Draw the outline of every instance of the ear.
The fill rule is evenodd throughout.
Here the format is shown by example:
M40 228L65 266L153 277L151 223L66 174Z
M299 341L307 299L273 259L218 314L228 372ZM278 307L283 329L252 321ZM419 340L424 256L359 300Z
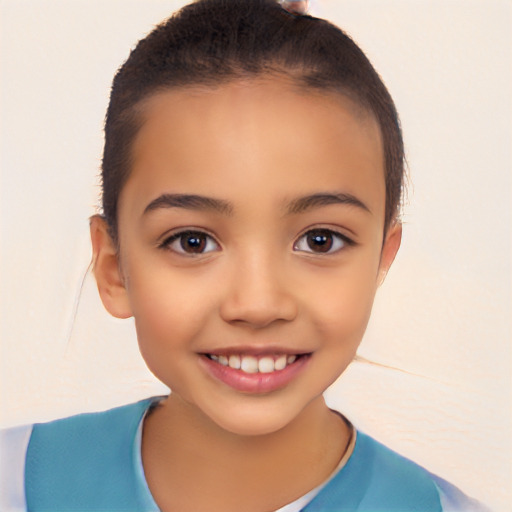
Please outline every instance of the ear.
M379 266L379 276L378 281L379 286L383 283L388 272L401 245L402 233L402 225L400 222L396 221L388 228L382 248Z
M106 221L99 215L91 216L90 223L90 230L93 254L93 270L96 280L100 296L104 306L110 314L117 318L127 318L132 316L128 295L120 268L118 250L110 235Z

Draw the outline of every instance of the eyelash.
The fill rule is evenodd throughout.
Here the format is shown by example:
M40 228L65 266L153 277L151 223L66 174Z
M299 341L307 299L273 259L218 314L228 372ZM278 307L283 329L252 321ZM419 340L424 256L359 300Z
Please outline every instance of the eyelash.
M320 255L325 255L334 254L343 250L356 244L353 240L342 234L334 230L327 228L313 228L302 234L293 245L293 249L299 252ZM166 238L159 246L159 248L170 250L182 255L192 257L206 254L218 250L220 246L215 240L213 236L203 231L190 229L177 232ZM301 246L303 241L311 248L308 242L314 240L314 238L308 241L307 236L314 236L320 244L325 243L330 244L325 251L309 251ZM199 244L199 252L187 252L183 246L187 236L190 242L194 238ZM179 242L179 248L172 245ZM317 247L323 248L321 245Z
M323 228L315 228L309 229L298 238L293 247L294 249L299 251L317 255L328 255L337 253L350 247L356 245L356 243L345 235L340 233L339 232L329 228ZM299 245L303 239L307 241L307 235L312 235L317 237L319 242L321 238L330 237L331 244L326 251L309 251L299 248ZM335 250L331 250L334 245Z

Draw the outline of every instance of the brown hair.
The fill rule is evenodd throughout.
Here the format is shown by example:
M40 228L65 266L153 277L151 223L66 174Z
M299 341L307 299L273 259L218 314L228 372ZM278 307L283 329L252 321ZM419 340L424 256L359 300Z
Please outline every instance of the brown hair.
M105 126L105 142L102 168L103 212L113 238L117 241L117 210L119 194L129 176L131 164L131 147L142 121L139 107L142 101L158 91L194 85L216 86L238 79L278 73L288 75L299 86L318 90L333 91L346 95L373 115L379 123L384 147L386 195L385 231L396 217L400 203L404 178L404 151L399 119L392 99L381 79L365 55L349 36L329 22L306 15L297 15L286 11L274 0L199 0L186 6L156 28L137 44L114 78Z

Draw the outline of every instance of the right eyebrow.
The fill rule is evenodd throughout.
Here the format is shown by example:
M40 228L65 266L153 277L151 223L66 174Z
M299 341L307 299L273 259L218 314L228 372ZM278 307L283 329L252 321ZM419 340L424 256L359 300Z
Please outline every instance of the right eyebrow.
M192 210L207 210L214 211L226 215L231 215L233 211L233 207L231 203L223 200L195 194L162 194L162 195L151 201L144 210L143 215L158 209L175 208L182 208Z
M337 193L327 192L321 192L293 199L287 206L287 214L300 214L313 209L333 204L337 204L353 206L361 210L371 214L372 212L365 203L352 194L341 192Z

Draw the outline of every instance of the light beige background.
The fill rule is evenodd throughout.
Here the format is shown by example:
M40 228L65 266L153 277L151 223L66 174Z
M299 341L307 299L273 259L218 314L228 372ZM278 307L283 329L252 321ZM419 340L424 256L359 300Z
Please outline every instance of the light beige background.
M329 403L345 412L359 427L501 511L511 511L511 256L512 10L510 1L486 0L319 0L312 9L340 25L358 41L386 81L401 114L413 184L405 216L404 243L398 258L376 301L373 318L359 354L384 366L355 362L328 393ZM98 203L97 179L102 147L102 124L112 76L134 43L184 2L147 0L1 0L1 265L1 425L6 426L50 419L84 411L97 410L168 391L147 372L138 354L131 321L114 321L102 310L90 273L86 274L90 256L87 219Z

